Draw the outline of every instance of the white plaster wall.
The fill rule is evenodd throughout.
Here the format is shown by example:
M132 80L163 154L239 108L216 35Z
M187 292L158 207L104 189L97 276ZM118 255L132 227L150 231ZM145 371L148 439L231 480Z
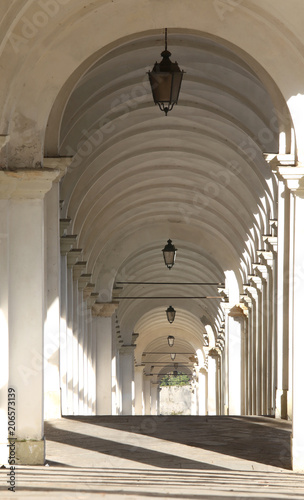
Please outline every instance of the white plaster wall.
M176 413L186 415L191 415L191 385L186 385L184 386L169 386L161 387L160 394L160 414L165 415L171 415L172 413Z

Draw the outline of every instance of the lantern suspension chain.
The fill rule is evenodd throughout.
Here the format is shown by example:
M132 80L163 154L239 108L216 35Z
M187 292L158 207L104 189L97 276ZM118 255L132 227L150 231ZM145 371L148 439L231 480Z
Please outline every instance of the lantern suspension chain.
M165 51L167 51L167 28L165 28Z

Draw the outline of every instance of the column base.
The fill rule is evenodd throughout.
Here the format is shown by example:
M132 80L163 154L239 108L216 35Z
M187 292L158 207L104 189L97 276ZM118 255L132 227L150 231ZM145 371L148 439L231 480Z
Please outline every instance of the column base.
M304 443L295 444L295 440L291 437L291 441L292 459L292 470L295 472L304 473Z
M276 392L276 403L275 414L275 418L287 419L288 418L287 409L287 397L288 393L287 389L277 389Z
M16 464L21 465L44 465L45 461L45 439L37 441L28 440L26 441L16 441L16 446L15 450L16 454Z

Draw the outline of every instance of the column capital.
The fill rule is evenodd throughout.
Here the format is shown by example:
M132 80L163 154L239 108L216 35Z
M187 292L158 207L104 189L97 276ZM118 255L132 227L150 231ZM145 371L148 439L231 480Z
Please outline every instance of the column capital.
M92 308L92 310L93 316L106 317L111 317L115 312L119 304L118 302L110 302L106 303L96 302L95 303Z
M83 275L82 273L78 279L78 286L79 290L84 290L90 282L90 279L92 275L91 273L84 273Z
M281 154L267 153L262 154L264 155L265 161L269 164L273 171L274 170L281 166L295 167L296 165L296 159L294 154Z
M268 269L266 265L264 264L257 263L253 263L253 268L257 273L259 278L264 279L264 280L267 279L268 273Z
M252 274L253 275L248 275L250 285L251 283L253 287L254 288L258 291L261 291L262 287L262 278L259 276L254 275Z
M53 184L56 180L59 174L59 170L41 168L39 169L27 169L5 170L0 170L0 199L43 199L46 193L51 190Z
M137 333L132 333L132 344L135 344L136 341L139 336L139 334Z
M74 157L45 157L43 161L43 166L51 170L58 171L57 179L53 182L59 182L64 175L66 174L68 169L72 162L73 158Z
M69 250L67 254L67 263L69 268L73 267L82 255L82 249L73 248Z
M71 218L61 218L60 221L60 235L61 237L65 235L67 230L71 223Z
M280 180L284 180L285 183L290 190L296 193L300 192L304 197L304 166L299 166L294 167L282 166L276 168L275 172Z
M228 316L235 318L244 319L246 319L246 316L244 312L244 309L241 304L235 304L230 310L228 314Z
M67 253L71 250L73 246L77 244L77 235L65 235L60 238L60 249L61 255L67 255Z
M216 358L220 357L221 354L220 353L218 349L216 348L211 348L208 353L208 357L209 356L216 359Z
M87 265L87 262L85 261L77 261L73 267L73 277L74 281L77 281L86 269Z
M145 366L145 364L138 364L140 365L135 365L134 369L138 372L142 372L143 373Z
M136 345L122 345L119 350L120 354L124 355L125 354L133 354L136 347Z
M273 263L275 256L274 257L274 252L270 250L258 250L257 253L258 257L261 258L262 262L266 264L265 265L270 267L271 268L273 267Z

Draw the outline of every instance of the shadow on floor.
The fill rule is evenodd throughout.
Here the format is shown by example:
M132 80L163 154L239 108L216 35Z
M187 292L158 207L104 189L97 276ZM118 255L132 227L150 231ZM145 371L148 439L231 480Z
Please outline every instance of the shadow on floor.
M53 441L75 447L100 453L114 457L130 460L148 465L171 469L197 469L220 470L226 470L225 468L206 463L201 462L149 449L142 447L125 444L124 443L91 436L72 431L59 429L50 422L45 422L45 434L46 440ZM92 424L94 422L87 422Z
M290 422L264 417L202 416L203 417L189 416L92 416L87 417L79 416L71 416L63 418L104 427L153 437L220 453L226 455L260 463L266 465L274 466L291 470L291 449L290 444L291 426Z

